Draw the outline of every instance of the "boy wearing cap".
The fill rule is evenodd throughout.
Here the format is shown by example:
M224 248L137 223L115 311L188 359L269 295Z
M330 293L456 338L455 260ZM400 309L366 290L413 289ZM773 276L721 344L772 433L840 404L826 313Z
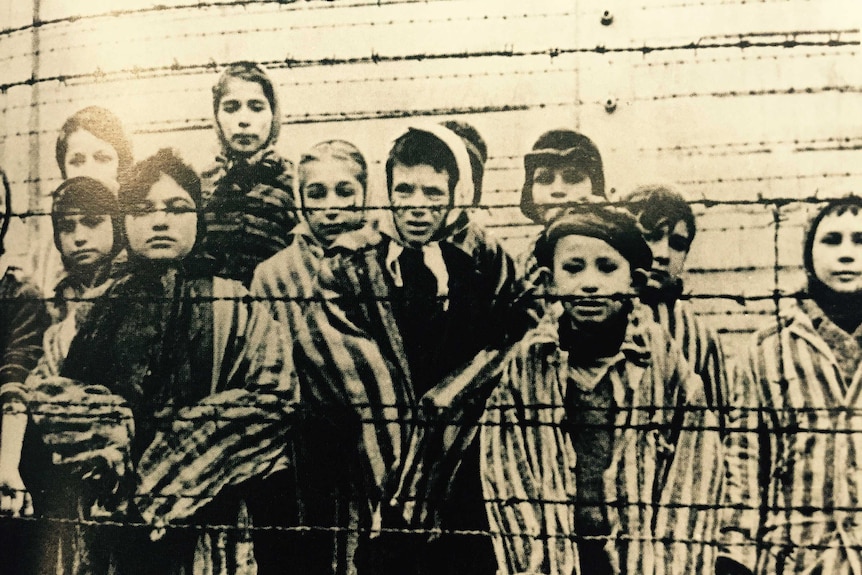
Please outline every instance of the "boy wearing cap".
M360 570L380 570L368 549L369 532L380 528L380 507L386 507L424 397L447 375L471 360L482 349L497 342L513 273L512 260L463 211L475 201L476 166L461 136L442 125L430 125L409 129L396 140L385 165L391 210L382 217L378 231L349 234L338 240L322 263L318 278L320 303L312 306L306 316L314 345L299 344L295 351L304 400L332 427L328 442L341 448L339 477L350 511L348 520L360 528L359 544L362 554L355 563ZM470 492L473 508L456 513L451 520L485 528L477 478L471 474L469 485L456 478L456 493ZM341 567L351 572L352 546L348 544ZM463 550L458 556L490 555Z
M711 572L715 546L716 508L722 481L715 416L705 405L701 380L693 373L680 352L635 296L651 263L651 254L634 220L624 211L597 206L564 214L552 222L534 246L536 262L549 270L547 293L556 300L540 324L504 353L502 364L487 380L469 368L448 383L455 394L464 387L463 378L493 389L478 427L481 479L499 572L513 574L699 574ZM425 448L455 458L459 445L445 442ZM456 419L461 413L448 413L446 419Z

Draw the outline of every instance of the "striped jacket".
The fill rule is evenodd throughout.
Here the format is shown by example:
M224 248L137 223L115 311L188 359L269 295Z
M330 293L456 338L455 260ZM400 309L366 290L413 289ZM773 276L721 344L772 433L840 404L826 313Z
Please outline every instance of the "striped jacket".
M718 410L719 424L723 427L726 421L728 390L728 376L725 358L722 346L717 334L706 326L695 314L690 303L684 300L676 300L672 306L662 302L652 307L654 319L667 330L671 337L681 349L684 356L694 371L703 381L706 404Z
M252 296L261 300L269 307L272 317L287 328L291 341L299 337L307 337L308 332L304 318L310 302L316 294L317 277L324 254L324 248L313 235L307 223L303 221L292 230L287 247L259 265L255 271L250 290Z
M421 398L413 392L410 372L392 306L393 280L385 262L387 244L395 240L367 228L363 232L341 237L341 246L322 262L319 277L319 295L322 301L314 303L306 317L312 336L305 346L301 341L295 350L296 364L305 401L345 433L354 467L345 471L355 486L363 517L370 521L383 495L391 492L397 472L408 447ZM513 272L512 263L501 247L462 214L455 229L442 240L469 256L485 285L493 286L482 300L472 304L491 318L508 303ZM480 350L486 343L476 341Z
M773 324L756 333L750 349L734 372L731 416L727 440L728 484L722 522L724 553L757 573L821 573L833 575L862 574L862 367L849 382L842 375L834 354L818 332L817 325L829 321L811 301L782 310Z
M720 447L715 414L705 406L701 382L660 327L650 319L647 308L636 307L622 351L606 366L617 405L612 463L604 473L606 510L612 530L607 548L618 573L647 574L698 574L712 572L717 509L722 481ZM470 443L467 430L444 424L471 412L489 384L495 386L478 426L483 490L501 574L532 573L567 574L579 572L574 512L577 461L566 424L565 398L568 377L567 354L559 348L555 322L544 321L506 353L483 353L464 373L437 387L435 394L449 399L435 403L439 410L426 430L414 439L413 451L419 454L446 453L438 461L455 460L451 453ZM405 517L415 525L430 521L436 502L446 491L429 478L446 472L441 464L433 464L421 455L409 458L397 497L406 510Z

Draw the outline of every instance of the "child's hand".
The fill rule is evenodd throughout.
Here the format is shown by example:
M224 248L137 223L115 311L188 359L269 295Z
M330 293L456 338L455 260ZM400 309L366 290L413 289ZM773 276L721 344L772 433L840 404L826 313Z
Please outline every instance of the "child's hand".
M18 470L16 469L0 469L0 515L12 516L14 517L29 516L33 514L33 508L32 499L26 488Z

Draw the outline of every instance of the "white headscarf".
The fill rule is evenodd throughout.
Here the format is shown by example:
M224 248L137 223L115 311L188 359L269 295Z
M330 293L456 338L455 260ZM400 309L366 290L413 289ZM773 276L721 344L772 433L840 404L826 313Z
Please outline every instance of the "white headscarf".
M444 143L454 156L459 174L458 179L452 193L452 207L445 218L444 227L449 226L456 222L462 212L472 206L474 195L474 188L470 158L464 140L456 133L442 125L431 123L420 123L409 126L398 138L411 131L419 131L429 133ZM388 210L380 220L380 231L394 240L390 244L386 259L386 266L397 287L403 287L403 280L398 259L404 249L403 241L395 226L392 212ZM449 276L438 240L430 242L422 247L423 260L437 280L437 297L446 298L449 292ZM448 307L448 299L444 299L444 309Z

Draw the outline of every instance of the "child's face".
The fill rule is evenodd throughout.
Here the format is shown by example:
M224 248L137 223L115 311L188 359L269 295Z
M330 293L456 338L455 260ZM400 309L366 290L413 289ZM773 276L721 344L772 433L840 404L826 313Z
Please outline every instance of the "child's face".
M393 166L390 197L396 229L404 241L416 247L427 244L440 229L450 208L451 196L449 189L449 175L447 171L437 171L429 165L405 166L397 163Z
M686 258L689 250L691 234L685 221L680 220L671 228L668 223L663 223L644 235L653 255L653 269L667 273L670 277L676 279L682 274Z
M591 201L594 199L591 179L584 171L572 165L548 165L536 167L533 174L532 195L534 203L539 206L548 207Z
M130 214L125 217L126 234L130 251L150 260L180 260L190 253L196 242L198 216L194 202L189 194L171 178L163 174L151 188L145 199L137 203Z
M240 155L249 156L257 152L266 144L272 128L273 112L260 84L238 78L229 78L226 83L226 90L220 101L216 116L216 119L224 137L232 151Z
M361 225L363 215L361 209L364 198L364 189L358 178L360 168L356 163L332 157L300 164L300 183L306 219L314 235L326 245L330 245L339 235Z
M815 276L828 287L837 292L844 293L862 292L862 212L855 214L848 210L840 215L832 214L826 215L819 223L815 232L811 255Z
M633 288L630 264L619 252L602 240L586 236L570 235L561 238L555 246L551 288L553 294L560 296L568 296L574 298L563 303L567 315L575 322L581 324L601 324L619 313L623 305L623 300L620 296L632 294Z
M105 215L77 213L69 213L60 217L57 222L60 248L65 260L80 266L93 265L105 260L111 253L113 247L114 235L112 220L109 216Z
M64 166L67 180L79 176L87 176L98 180L116 192L118 188L118 180L119 158L117 152L111 144L97 137L87 130L79 129L71 134L67 140L67 147L64 162Z

